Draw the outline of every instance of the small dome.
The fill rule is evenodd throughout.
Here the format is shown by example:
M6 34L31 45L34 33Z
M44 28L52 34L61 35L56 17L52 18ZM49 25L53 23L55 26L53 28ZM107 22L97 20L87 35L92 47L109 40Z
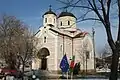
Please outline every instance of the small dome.
M56 17L56 14L50 9L48 9L50 10L43 14L45 15L50 14L54 14Z
M76 18L72 13L68 12L61 12L59 16L57 17L60 18L58 17L69 16Z

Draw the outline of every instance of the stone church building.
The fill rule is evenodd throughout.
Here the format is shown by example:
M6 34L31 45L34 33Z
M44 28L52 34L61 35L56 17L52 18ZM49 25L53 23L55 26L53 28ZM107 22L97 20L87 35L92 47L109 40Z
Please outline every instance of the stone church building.
M35 35L36 41L37 39L37 43L36 47L38 51L37 52L35 57L32 62L32 69L39 69L52 71L56 71L60 70L60 62L65 53L66 54L68 61L69 63L73 55L75 56L75 63L81 62L80 63L80 70L94 70L94 58L93 45L92 36L88 33L80 30L76 25L76 21L77 19L74 14L71 13L66 11L64 12L62 12L58 15L51 10L51 8L46 12L44 13L43 18L43 25Z

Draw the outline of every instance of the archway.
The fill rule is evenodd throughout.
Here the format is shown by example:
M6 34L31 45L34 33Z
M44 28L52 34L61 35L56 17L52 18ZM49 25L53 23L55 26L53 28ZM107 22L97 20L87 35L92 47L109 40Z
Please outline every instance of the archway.
M40 57L41 61L41 70L46 70L47 68L47 58L46 57L50 55L49 50L48 49L44 47L45 48L41 48L38 53L37 55L39 59Z

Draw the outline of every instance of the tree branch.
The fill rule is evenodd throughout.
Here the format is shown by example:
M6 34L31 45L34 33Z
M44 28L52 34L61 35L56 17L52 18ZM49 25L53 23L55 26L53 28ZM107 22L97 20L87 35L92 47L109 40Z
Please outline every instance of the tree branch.
M77 23L83 21L91 20L95 20L100 21L100 19L92 18L88 18L84 19L77 21Z
M92 10L89 10L81 16L77 18L77 20L82 18L83 20L89 12L92 12Z
M108 1L107 4L107 18L109 19L110 8L111 0L106 0Z
M101 4L103 16L105 22L107 22L106 19L107 19L106 14L106 10L103 3L103 0L100 1Z
M104 21L97 8L96 5L95 1L93 0L93 4L88 0L87 0L90 5L91 5L92 9L96 14L101 22L104 24L105 24Z
M65 2L60 0L55 0L62 3L63 4L67 5L68 3Z
M93 9L87 6L79 6L75 5L77 6L73 5L68 5L71 7L77 7L84 8L88 9L93 10Z
M119 20L117 21L119 21L118 26L118 32L117 41L119 41L120 43L120 0L116 0L118 1L118 16Z
M111 31L110 27L105 26L107 27L105 28L106 30L108 42L112 50L115 50L116 48L115 44L113 40Z
M79 0L74 3L72 4L71 5L75 6L82 0ZM71 11L76 7L74 7L69 11ZM72 3L73 0L70 2Z

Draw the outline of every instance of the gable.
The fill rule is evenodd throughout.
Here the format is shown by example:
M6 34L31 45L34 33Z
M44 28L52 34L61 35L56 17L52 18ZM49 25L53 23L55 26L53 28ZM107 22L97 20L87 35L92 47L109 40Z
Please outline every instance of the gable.
M56 33L53 32L48 29L50 28L45 28L41 27L39 31L36 33L35 37L40 38L44 38L42 37L46 36L50 38L55 38L56 37Z

